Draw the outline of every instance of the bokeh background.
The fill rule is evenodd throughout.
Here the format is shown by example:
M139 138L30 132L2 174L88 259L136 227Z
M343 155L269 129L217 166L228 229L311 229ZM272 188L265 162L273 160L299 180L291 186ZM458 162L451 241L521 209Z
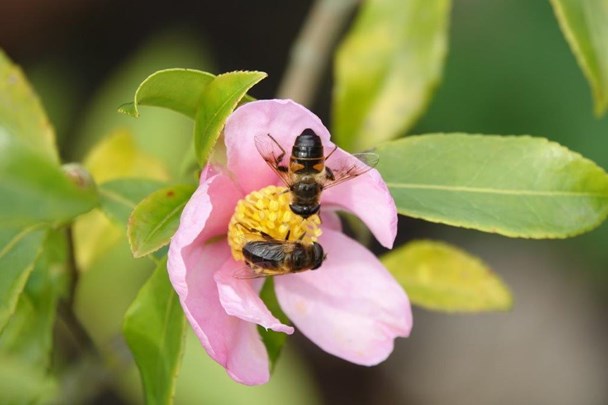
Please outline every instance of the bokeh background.
M289 341L270 384L252 389L234 384L220 367L210 361L190 333L177 388L176 403L289 404L608 404L608 299L608 224L575 239L551 241L517 240L400 217L399 242L428 237L448 241L480 257L509 284L515 296L515 308L506 314L452 315L414 309L415 325L411 338L397 340L393 355L382 365L371 368L355 366L326 354L296 333ZM191 122L170 112L147 108L138 121L116 113L116 106L131 100L138 83L155 70L172 67L189 67L215 72L246 69L266 71L270 76L252 90L256 98L273 98L289 58L289 50L310 8L311 1L214 1L178 0L171 2L100 0L3 0L0 4L0 45L31 79L56 128L63 160L83 161L94 142L117 131L132 131L138 144L173 176L190 141ZM590 91L560 31L548 1L505 0L454 0L447 60L442 81L428 109L411 133L454 132L537 135L554 140L608 168L608 118L593 117ZM119 333L123 313L152 269L149 261L132 259L122 231L92 214L78 252L83 274L77 297L78 315L108 358L108 371L83 368L99 386L90 396L74 387L65 390L65 398L88 403L142 403L138 376ZM310 107L327 123L331 122L331 70L329 66L315 101Z

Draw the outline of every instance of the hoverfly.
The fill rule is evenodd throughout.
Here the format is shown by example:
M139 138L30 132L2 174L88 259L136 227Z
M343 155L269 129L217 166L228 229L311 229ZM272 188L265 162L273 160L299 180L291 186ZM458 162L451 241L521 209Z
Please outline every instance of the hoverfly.
M236 278L254 278L283 275L297 273L309 270L316 270L321 266L326 257L323 248L319 243L315 242L309 245L302 243L301 239L296 241L288 241L290 232L288 231L285 240L278 240L263 232L249 229L240 223L251 235L257 233L263 240L251 240L245 241L242 250L243 255L246 266L237 270L234 275Z
M256 148L265 161L275 172L287 186L292 195L292 202L289 207L294 213L302 217L307 218L319 212L320 207L319 202L322 191L365 173L377 165L378 161L378 155L374 153L363 153L355 154L353 159L344 159L329 167L325 163L337 149L337 145L326 157L321 139L310 127L296 137L288 163L283 162L286 155L286 151L271 134L259 135L255 137Z

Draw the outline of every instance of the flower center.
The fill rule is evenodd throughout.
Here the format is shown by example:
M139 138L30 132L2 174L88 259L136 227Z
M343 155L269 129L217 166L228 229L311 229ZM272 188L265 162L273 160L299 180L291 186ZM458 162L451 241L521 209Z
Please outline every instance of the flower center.
M243 261L242 249L247 242L271 238L280 241L299 241L308 245L316 241L322 232L319 226L321 222L317 214L304 219L290 210L291 197L286 187L268 186L263 189L251 192L243 199L239 200L229 224L228 235L228 241L233 257L237 261Z

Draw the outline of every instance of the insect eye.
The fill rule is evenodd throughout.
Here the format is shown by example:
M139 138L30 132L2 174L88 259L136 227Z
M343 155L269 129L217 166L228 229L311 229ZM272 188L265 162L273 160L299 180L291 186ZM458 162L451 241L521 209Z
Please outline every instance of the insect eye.
M321 245L317 243L314 243L313 247L314 255L314 268L313 266L311 270L315 270L319 268L322 264L326 257L326 256L323 249Z

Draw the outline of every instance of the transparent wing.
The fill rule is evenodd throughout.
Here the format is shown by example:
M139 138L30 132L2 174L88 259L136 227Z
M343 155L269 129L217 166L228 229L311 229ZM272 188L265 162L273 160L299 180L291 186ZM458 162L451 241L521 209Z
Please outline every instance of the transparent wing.
M342 159L333 161L332 164L327 164L325 169L329 169L323 184L324 189L337 185L349 180L357 177L367 172L372 169L378 164L379 158L378 154L371 152L365 152L342 158Z
M268 269L260 267L255 266L251 267L245 264L243 266L236 268L233 272L233 277L240 279L253 279L274 276L278 276L293 273L288 269L283 267L274 269Z
M275 274L268 274L262 269L256 269L252 268L247 265L242 266L237 268L233 271L232 276L238 279L253 279L267 277Z
M264 160L275 172L287 186L291 186L288 172L289 156L287 150L280 145L270 134L256 135L254 139L256 148Z

